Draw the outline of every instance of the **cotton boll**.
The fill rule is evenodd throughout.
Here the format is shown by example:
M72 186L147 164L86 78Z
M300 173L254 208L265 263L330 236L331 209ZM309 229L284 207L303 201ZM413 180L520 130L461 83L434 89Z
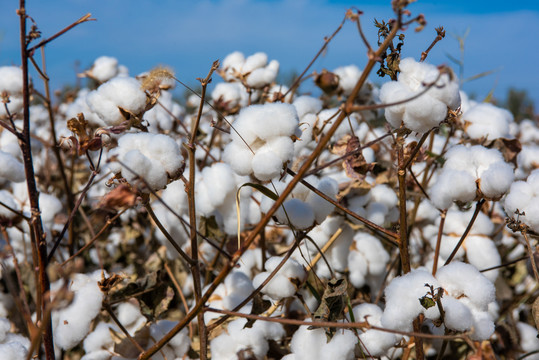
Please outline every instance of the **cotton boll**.
M360 343L364 352L369 354L372 356L380 356L385 354L398 340L396 335L391 333L375 330L369 330L360 333ZM381 308L374 304L364 303L354 307L353 310L355 321L367 321L370 325L379 326L381 325L380 319L383 313Z
M174 355L178 358L182 358L186 354L189 349L190 345L190 340L187 328L184 328L173 337L170 341L166 344L173 349ZM150 335L155 339L161 339L174 328L178 322L165 320L160 320L150 326Z
M23 164L10 154L0 150L0 164L3 164L0 167L0 178L3 178L9 181L18 182L23 182L26 178Z
M399 82L392 81L384 84L381 88L380 93L380 100L386 104L399 102L411 97L413 94L408 90L406 86ZM386 119L392 127L397 128L401 125L403 118L405 110L405 103L385 107L385 115Z
M338 359L354 359L354 349L357 339L352 331L348 330L337 331L331 340L327 340L324 329L320 328L309 330L307 326L301 326L293 335L290 345L291 350L294 355L293 359L298 360L313 360L333 358Z
M146 94L140 88L140 84L135 78L121 77L116 77L103 84L97 89L88 94L86 101L90 109L94 112L104 121L109 125L117 125L125 120L118 108L118 106L134 113L139 113L146 107Z
M386 307L382 316L381 322L384 327L406 331L412 331L412 323L416 316L423 312L428 319L435 319L439 317L439 313L437 307L432 307L427 310L420 304L419 299L427 294L428 289L425 284L431 285L435 288L440 286L437 280L428 272L421 270L415 270L405 275L394 279L390 283L385 290Z
M0 352L4 360L16 360L25 359L27 356L28 349L19 342L8 342L6 343L0 344Z
M249 96L245 89L241 83L233 82L235 83L221 83L217 84L212 92L212 99L214 104L219 101L220 103L224 105L225 109L229 111L238 107L244 107L248 105Z
M423 133L428 131L439 124L440 122L444 120L447 114L447 105L436 99L430 96L425 95L417 98L406 103L406 109L403 118L404 125L409 129L419 133Z
M139 150L135 149L126 153L123 158L123 162L129 170L126 169L122 174L128 182L132 182L140 177L144 179L152 189L161 189L165 187L167 182L167 175L164 169L153 162L142 154Z
M539 167L539 146L535 145L523 145L522 150L518 153L517 158L518 170L518 178L520 179L525 178L533 170Z
M430 188L429 193L431 202L439 209L448 209L454 200L459 201L466 202L474 200L476 193L476 188L475 179L466 171L456 170L449 168L444 168L438 177L437 182Z
M357 66L353 65L348 65L350 66L345 66L336 68L333 72L335 74L339 77L339 88L345 96L348 96L353 90L357 82L361 76L362 72Z
M492 283L472 265L460 262L453 262L448 265L444 266L437 271L436 277L440 284L448 294L456 298L465 296L480 310L486 310L489 303L495 301L495 289Z
M102 322L99 322L95 329L87 335L84 339L83 346L84 350L87 354L91 353L96 352L102 349L106 349L113 345L113 340L109 329L114 327L110 324Z
M495 198L499 197L509 190L514 178L514 173L512 167L508 163L502 162L497 162L495 165L491 166L481 174L480 191L488 198Z
M254 154L249 151L244 145L236 142L230 142L225 148L223 155L223 159L226 163L230 165L233 170L239 175L249 175L253 170L252 166ZM280 168L283 166L280 164Z
M292 159L294 154L294 145L291 138L286 136L279 136L268 140L265 147L274 153L277 154L283 163L288 161Z
M14 66L0 66L0 93L5 92L9 95L15 95L22 94L23 88L23 76L21 68Z
M242 73L245 74L249 73L256 69L266 66L268 59L267 54L266 54L262 52L258 52L246 58L244 63L242 67Z
M298 262L293 259L289 259L277 273L262 290L263 293L276 300L293 296L297 290L295 284L302 282L306 278L306 273L302 266ZM266 272L259 273L253 280L253 285L256 289L262 284L281 262L283 258L277 257L270 257L266 263Z
M255 177L262 181L267 181L272 179L278 176L282 170L283 164L281 159L278 155L271 151L258 151L254 156L252 160L252 169Z
M93 352L85 354L86 355L82 356L80 360L110 360L112 355L111 351L105 350L98 350Z
M501 258L498 250L493 241L486 237L482 236L468 236L465 242L466 250L466 255L469 263L476 267L479 270L481 270L501 265ZM499 270L495 269L487 272L483 272L483 275L492 282L494 282L498 276Z
M306 197L306 202L310 205L313 210L315 215L315 219L318 224L322 223L325 219L334 209L334 205L330 203L318 195L310 191ZM320 180L317 186L317 190L318 190L330 198L335 200L338 192L338 185L336 181L330 178L324 178Z
M260 139L266 140L278 136L289 136L293 134L298 125L298 117L294 106L290 104L280 103L270 103L272 104L258 105L252 105L247 109L253 109L251 122L252 121L256 126L255 132Z
M96 59L90 71L92 77L102 83L109 80L118 75L118 61L115 57L101 56Z
M259 68L254 70L247 76L246 83L248 86L257 89L262 88L274 82L277 76L279 68L279 62L273 59L268 65L263 68Z
M466 132L471 138L476 139L484 137L491 140L502 137L509 137L509 123L514 121L512 114L506 110L495 106L489 103L480 103L471 108L463 114L462 119L467 123Z
M524 322L517 322L516 326L517 328L520 340L520 346L524 353L528 353L539 350L539 339L536 337L537 333L537 329ZM537 354L525 357L526 359L535 360L539 359L539 355Z
M315 114L319 112L322 108L322 101L317 98L305 95L297 97L292 104L296 107L296 109L299 119L302 119L307 114Z
M224 163L214 163L209 167L205 167L202 172L201 176L208 192L208 196L211 202L212 206L216 207L222 205L225 200L226 196L236 188L234 173L229 165Z
M450 329L463 332L471 329L473 325L473 321L472 314L469 308L461 302L453 297L449 296L444 296L441 300L445 312L444 321L445 326Z
M74 298L70 305L62 309L53 312L52 318L55 337L54 338L55 344L65 350L71 349L86 337L90 329L90 323L98 314L101 309L103 295L98 286L97 281L100 277L101 271L97 271L89 276L84 274L75 274L70 288L74 293Z
M15 199L11 193L6 190L0 190L0 202L10 207L11 209L16 210L20 210L20 206L15 202ZM13 212L9 210L5 207L4 206L0 206L0 220L1 218L8 219L12 219L16 217L17 215Z
M313 225L315 220L315 216L312 208L306 203L298 199L294 198L284 202L283 206L287 213L283 212L282 211L282 215L277 215L280 222L284 223L288 223L288 219L290 221L291 225L298 229L305 229Z
M240 72L245 60L244 54L238 51L236 51L226 56L222 61L221 68L225 70L223 76L226 81L229 81L235 78L236 72Z

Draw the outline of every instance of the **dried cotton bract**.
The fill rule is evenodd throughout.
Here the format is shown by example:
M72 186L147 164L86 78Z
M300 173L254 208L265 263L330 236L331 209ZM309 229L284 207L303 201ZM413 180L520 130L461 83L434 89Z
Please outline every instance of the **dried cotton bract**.
M437 82L423 94L413 100L385 108L385 116L387 120L393 127L398 128L403 124L407 128L415 132L424 133L437 126L446 118L448 108L455 111L460 105L460 99L458 83L453 74L443 73L437 81L440 71L432 64L420 63L411 58L401 60L399 67L401 72L398 81L394 81L384 84L380 91L380 98L382 102L387 104L402 101L410 98L425 90L432 83Z

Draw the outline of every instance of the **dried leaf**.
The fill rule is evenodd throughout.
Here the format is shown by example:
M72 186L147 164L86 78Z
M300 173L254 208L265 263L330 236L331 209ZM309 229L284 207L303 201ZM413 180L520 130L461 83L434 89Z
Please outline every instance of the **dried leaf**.
M102 208L116 209L117 210L122 208L134 206L136 202L137 198L136 193L132 190L130 186L126 184L121 184L115 188L104 196L99 203L99 207Z
M347 301L346 299L348 295L347 292L348 284L345 278L338 279L334 278L328 282L323 294L320 305L318 307L313 316L313 322L330 321L335 321L342 317ZM326 332L330 339L335 330L330 328ZM315 329L312 325L309 329Z
M497 138L489 144L485 144L487 148L493 148L499 150L502 154L506 162L510 162L517 166L517 156L520 152L522 150L522 146L518 139L513 139Z
M109 328L110 333L112 338L115 343L114 348L114 352L125 358L137 358L140 352L134 345L130 339L124 334L115 331L111 328ZM141 347L145 348L149 342L150 336L149 326L143 326L142 328L136 331L132 337Z

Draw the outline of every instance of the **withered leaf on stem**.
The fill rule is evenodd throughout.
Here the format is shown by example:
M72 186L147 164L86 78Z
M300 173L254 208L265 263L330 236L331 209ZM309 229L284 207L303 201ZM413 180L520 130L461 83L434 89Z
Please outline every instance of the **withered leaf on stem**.
M121 184L115 188L108 193L100 200L99 205L100 208L116 209L117 210L122 208L129 207L135 205L137 198L136 193L132 190L130 186L126 184Z
M125 358L135 358L139 355L140 351L135 347L129 338L123 334L114 330L111 328L109 328L110 333L112 338L114 342L114 352ZM149 326L143 326L142 328L138 329L132 337L136 342L144 348L149 343L150 335Z
M502 154L506 162L512 162L516 167L517 163L517 156L520 152L522 150L522 146L519 140L515 139L498 138L488 144L484 144L488 148L493 148L499 150ZM539 165L539 158L537 161Z
M338 279L334 278L329 280L323 294L320 305L318 307L313 316L313 322L328 321L338 321L343 315L347 300L348 294L347 292L348 284L345 278ZM331 338L335 330L333 327L325 331L329 339ZM310 326L310 330L317 328L312 326Z

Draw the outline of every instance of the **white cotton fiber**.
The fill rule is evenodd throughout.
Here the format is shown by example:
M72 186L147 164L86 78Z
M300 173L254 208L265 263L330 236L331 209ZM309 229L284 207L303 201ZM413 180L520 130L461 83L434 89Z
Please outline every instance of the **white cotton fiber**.
M504 209L508 216L516 219L518 217L520 221L531 227L534 231L539 231L539 169L536 169L531 173L526 181L517 181L512 184L508 194L505 199L504 204ZM521 214L525 212L525 215L517 215L517 209Z
M21 68L14 66L0 66L0 93L5 92L10 96L17 95L21 95L23 88L23 76Z
M274 82L277 76L279 69L279 62L276 60L272 60L268 65L262 68L258 68L254 70L247 76L246 83L249 87L257 89L262 88Z
M468 262L479 270L481 270L501 265L501 256L496 246L492 240L485 236L480 236L474 235L472 236L468 236L465 241L466 255ZM481 273L489 280L494 283L498 275L499 270L496 269Z
M435 85L417 98L402 104L385 108L385 116L388 122L394 127L399 127L402 121L409 130L421 133L425 132L436 126L446 118L448 108L453 110L460 106L460 98L458 86L458 80L446 73L441 75ZM380 98L383 103L392 103L408 99L424 90L428 85L437 79L439 72L435 66L422 62L417 62L411 58L405 58L400 61L399 67L401 72L397 82L393 81L383 85L380 91Z
M489 303L495 301L495 289L493 283L491 282L472 265L460 262L453 262L448 265L444 266L437 271L436 277L440 284L448 294L456 298L466 296L479 310L486 310Z
M27 356L28 349L19 342L8 342L6 343L0 344L0 351L3 360L18 360L25 359Z
M307 114L315 114L319 112L322 108L322 101L317 98L305 95L297 97L292 104L296 107L296 109L299 119L302 119Z
M0 202L8 206L15 211L20 210L20 206L15 202L15 198L14 197L11 193L6 190L0 190ZM12 219L17 216L16 213L13 212L9 210L5 207L4 206L0 206L0 218L8 219Z
M315 218L313 209L306 203L297 198L293 198L284 202L283 206L285 211L277 213L277 216L280 222L285 223L289 223L297 229L304 229L309 227L313 225Z
M230 165L233 170L239 175L245 176L250 174L253 172L253 168L252 164L254 155L246 146L239 142L232 141L225 148L223 155L223 159L226 163Z
M91 69L90 70L92 77L102 83L109 80L118 75L119 70L118 67L118 61L116 58L107 56L101 56L96 59Z
M219 100L225 107L229 111L238 107L244 107L248 105L249 95L242 84L235 82L233 83L221 83L217 84L212 92L211 96L214 104Z
M328 342L324 328L318 328L309 331L308 326L301 326L293 335L290 345L291 350L294 355L293 359L298 360L321 360L330 358L335 359L350 360L354 359L354 349L357 339L352 331L348 330L338 330Z
M484 171L481 176L481 181L480 185L481 191L486 197L491 198L495 198L506 192L510 187L513 181L514 177L514 172L512 166L507 163L503 162L499 162Z
M369 330L360 333L360 343L364 352L369 354L372 356L380 356L385 354L389 348L391 348L398 340L396 335L388 332L373 330ZM381 308L374 304L364 303L353 308L354 317L356 322L366 321L373 326L381 326L381 322L380 322L383 312Z
M307 275L302 265L293 259L289 259L277 273L262 290L263 293L276 300L293 296L297 290L297 285L303 281ZM283 259L280 257L270 257L265 264L266 271L259 274L253 279L253 285L256 289L262 284L275 269Z
M113 344L113 340L109 329L114 327L112 324L101 322L99 322L93 331L88 334L85 338L83 344L84 351L88 354L91 353L96 352L102 349L106 349Z
M101 309L103 294L99 288L97 282L101 275L101 271L97 271L89 275L81 274L74 274L70 290L74 292L74 297L72 302L65 308L54 311L52 315L54 338L55 344L61 348L67 350L72 348L85 338L89 331L91 322L99 313Z
M263 181L267 181L278 176L282 169L283 163L280 157L275 153L271 151L267 150L268 151L259 151L254 154L252 161L252 169L254 176L258 179Z
M422 312L427 318L434 319L439 318L439 313L437 307L432 307L427 310L420 304L419 299L427 294L428 289L425 284L431 285L435 288L440 286L438 281L428 272L421 270L415 270L407 274L392 280L385 290L386 307L381 319L382 326L392 329L397 329L403 331L413 331L412 321Z
M146 95L140 87L140 83L136 79L127 77L116 77L99 86L98 89L89 93L86 99L89 108L94 112L108 125L117 125L125 120L118 108L121 107L136 114L141 112L146 107Z
M472 314L469 308L464 304L458 300L453 297L449 296L443 296L442 299L442 305L444 309L445 314L444 321L445 326L450 329L463 332L471 329L473 325L473 319Z
M251 72L256 69L266 66L268 59L267 55L262 52L258 52L246 58L244 63L242 67L242 73L246 74Z
M2 164L0 167L0 177L14 182L23 182L26 178L23 164L10 154L0 150L0 164Z
M489 103L479 103L471 108L462 115L462 118L466 125L465 126L467 134L473 139L486 138L493 140L500 137L509 137L509 124L513 122L513 115L508 110L497 107Z
M525 354L527 353L539 350L539 340L537 337L537 329L530 325L526 323L518 321L516 325L518 332L520 340L520 346ZM528 356L524 359L532 360L536 360L539 358L539 354L533 354L535 355Z

